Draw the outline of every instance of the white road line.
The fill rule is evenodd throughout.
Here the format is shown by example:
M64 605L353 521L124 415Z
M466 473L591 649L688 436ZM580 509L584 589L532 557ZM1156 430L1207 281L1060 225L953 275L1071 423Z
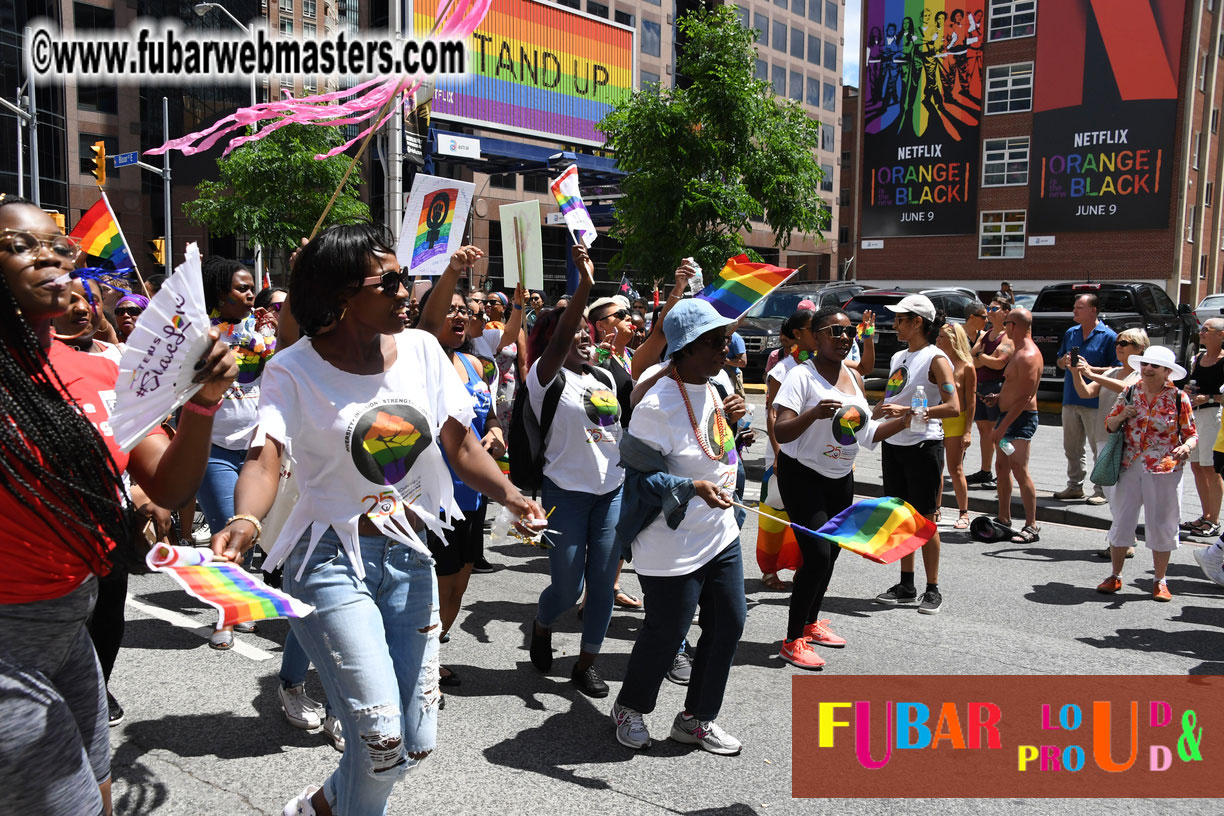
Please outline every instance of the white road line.
M214 631L212 627L197 624L195 620L179 613L144 603L128 595L126 601L127 605L145 614L168 623L174 626L192 631L207 641ZM231 650L254 661L260 661L272 659L275 655L250 644L240 638L236 637Z

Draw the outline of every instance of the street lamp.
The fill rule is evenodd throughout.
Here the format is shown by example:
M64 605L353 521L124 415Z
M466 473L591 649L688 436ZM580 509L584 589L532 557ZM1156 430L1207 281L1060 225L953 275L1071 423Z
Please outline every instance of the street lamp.
M198 17L204 17L212 10L217 10L221 12L241 30L249 36L251 32L251 28L236 18L229 10L219 3L213 2L200 2L195 4L193 8ZM254 244L256 272L256 291L261 287L263 278L262 259L262 248L258 245ZM252 74L251 79L251 107L258 105L256 79Z

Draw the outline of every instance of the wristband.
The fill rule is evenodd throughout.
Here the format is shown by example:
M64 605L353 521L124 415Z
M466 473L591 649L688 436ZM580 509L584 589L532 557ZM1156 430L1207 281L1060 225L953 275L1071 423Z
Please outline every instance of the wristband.
M227 521L226 526L228 526L234 522L240 520L249 522L254 526L256 533L251 543L257 543L262 533L262 526L259 520L251 514L238 514L233 516Z
M863 337L868 338L872 337L876 332L875 326L869 326L863 330Z
M185 411L197 414L204 416L211 417L218 411L222 404L223 400L219 400L213 405L208 407L202 406L189 400L182 406Z
M519 304L514 304L513 307L514 310L523 310L523 305Z

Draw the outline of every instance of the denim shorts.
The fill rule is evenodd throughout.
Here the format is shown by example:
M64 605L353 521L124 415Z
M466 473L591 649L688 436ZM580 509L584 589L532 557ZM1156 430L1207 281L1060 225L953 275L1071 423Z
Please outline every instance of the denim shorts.
M1006 437L1011 440L1027 441L1032 439L1039 425L1039 411L1023 411L1012 423L1007 430ZM994 423L996 428L1000 426L1005 416L1000 416Z

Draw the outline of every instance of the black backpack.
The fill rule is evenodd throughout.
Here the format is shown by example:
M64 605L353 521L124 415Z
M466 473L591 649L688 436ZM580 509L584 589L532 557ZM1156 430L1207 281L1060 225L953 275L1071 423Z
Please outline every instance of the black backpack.
M545 442L565 385L565 371L561 368L545 393L541 408L541 416L537 418L530 404L527 382L521 383L515 394L507 442L510 481L521 490L535 492L542 488ZM598 379L612 386L605 378L611 376L605 370L604 375L594 374L595 369L583 366Z

